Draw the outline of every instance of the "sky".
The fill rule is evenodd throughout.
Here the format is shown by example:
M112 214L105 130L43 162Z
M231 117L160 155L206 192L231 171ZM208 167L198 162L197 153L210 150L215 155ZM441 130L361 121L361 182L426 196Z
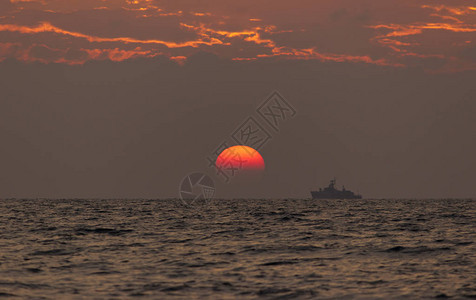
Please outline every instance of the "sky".
M309 197L309 189L327 185L331 178L366 197L415 198L475 197L476 163L475 113L476 109L476 3L472 1L351 1L347 0L319 1L240 1L186 0L166 1L72 0L68 1L0 0L0 167L0 197L41 197L154 198L177 197L180 180L191 171L207 172L215 179L218 197ZM209 165L206 158L250 116L260 119L256 109L274 91L278 91L298 112L276 130L263 124L272 136L260 151L267 167L261 182L246 186L224 183Z

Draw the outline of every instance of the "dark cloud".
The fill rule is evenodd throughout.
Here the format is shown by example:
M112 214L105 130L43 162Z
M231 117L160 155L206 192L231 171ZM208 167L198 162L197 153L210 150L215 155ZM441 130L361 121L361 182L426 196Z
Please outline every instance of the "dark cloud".
M0 0L0 10L2 13L6 13L14 7L10 0Z
M34 45L29 51L30 58L37 59L47 62L54 61L63 56L62 52L58 50L52 49L44 45Z
M117 60L134 58L138 56L148 57L159 54L167 55L172 60L182 61L199 51L207 51L227 59L260 60L273 56L282 59L297 59L329 61L349 61L412 67L427 66L429 70L434 71L443 64L445 68L438 71L461 71L461 65L474 66L474 60L466 61L467 55L459 55L469 42L473 42L476 34L476 10L470 8L470 1L447 4L426 3L416 4L412 1L366 1L332 0L320 1L300 0L292 2L282 0L274 1L222 1L218 2L181 0L177 1L100 1L96 0L67 2L47 0L42 1L16 2L17 9L0 20L0 42L20 44L24 52L37 43L66 53L71 49L78 51L85 49L102 51L103 55L89 55L86 60L99 58ZM68 59L62 58L63 63L71 63ZM22 55L27 62L29 58Z

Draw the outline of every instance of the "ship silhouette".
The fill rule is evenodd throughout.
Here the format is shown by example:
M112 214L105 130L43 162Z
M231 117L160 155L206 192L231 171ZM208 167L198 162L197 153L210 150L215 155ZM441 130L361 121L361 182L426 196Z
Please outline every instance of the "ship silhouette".
M356 194L349 190L346 190L344 186L343 186L342 190L339 190L335 188L336 183L336 179L334 178L327 187L323 188L319 188L319 191L311 191L311 195L313 199L362 199L361 195Z

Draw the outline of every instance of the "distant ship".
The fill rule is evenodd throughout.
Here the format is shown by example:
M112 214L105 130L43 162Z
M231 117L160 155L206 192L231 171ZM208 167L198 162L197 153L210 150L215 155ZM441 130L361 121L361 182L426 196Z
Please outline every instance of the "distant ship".
M329 186L324 188L325 189L319 188L319 191L311 191L312 198L315 199L362 199L362 195L354 194L352 191L346 190L344 186L341 191L335 188L336 183L336 179L332 179L334 180L331 180Z

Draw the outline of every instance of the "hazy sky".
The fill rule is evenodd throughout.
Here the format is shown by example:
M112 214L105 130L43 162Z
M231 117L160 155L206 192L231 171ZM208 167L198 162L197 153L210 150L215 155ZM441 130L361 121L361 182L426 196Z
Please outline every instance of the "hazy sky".
M349 189L358 190L368 197L476 197L476 101L476 4L472 1L314 1L243 1L184 0L166 1L72 0L68 1L0 0L0 197L176 197L181 178L191 171L214 172L207 165L206 157L248 117L256 114L255 109L274 90L279 90L297 110L296 116L284 123L278 132L272 131L272 138L260 151L266 163L266 172L262 182L245 188L223 183L216 177L218 197L308 197L309 188L325 185L334 176Z

